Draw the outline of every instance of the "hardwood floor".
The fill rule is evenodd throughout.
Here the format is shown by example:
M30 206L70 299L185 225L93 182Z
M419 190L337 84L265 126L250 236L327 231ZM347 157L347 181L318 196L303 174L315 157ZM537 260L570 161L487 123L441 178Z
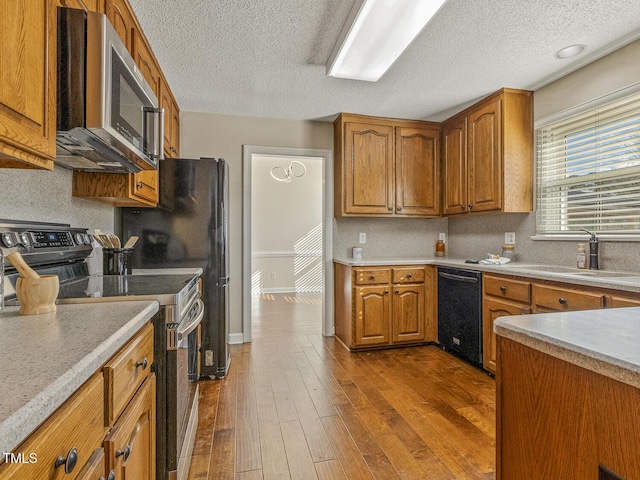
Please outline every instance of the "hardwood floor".
M487 375L433 346L426 346L351 353L335 338L321 336L321 303L312 301L318 296L309 294L255 298L253 343L233 346L229 373L225 379L201 382L200 417L189 479L279 480L320 479L493 479L495 466L495 381Z

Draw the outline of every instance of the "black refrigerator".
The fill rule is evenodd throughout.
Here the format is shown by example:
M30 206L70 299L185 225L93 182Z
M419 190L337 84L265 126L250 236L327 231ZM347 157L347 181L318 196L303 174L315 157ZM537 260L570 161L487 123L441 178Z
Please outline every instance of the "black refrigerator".
M227 341L229 326L229 272L228 165L223 159L202 158L198 159L164 159L159 162L159 185L160 199L158 208L122 208L122 237L126 239L134 235L139 238L133 253L133 269L202 267L203 295L202 299L205 305L205 316L202 322L202 342L200 368L201 377L225 377L229 364L229 351Z

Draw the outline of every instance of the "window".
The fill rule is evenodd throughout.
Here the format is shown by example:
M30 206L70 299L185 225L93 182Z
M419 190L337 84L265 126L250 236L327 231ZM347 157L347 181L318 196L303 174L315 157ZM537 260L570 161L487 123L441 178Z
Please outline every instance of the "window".
M577 233L582 229L608 234L625 235L640 235L640 94L636 94L547 125L537 129L537 233L541 235L553 235Z

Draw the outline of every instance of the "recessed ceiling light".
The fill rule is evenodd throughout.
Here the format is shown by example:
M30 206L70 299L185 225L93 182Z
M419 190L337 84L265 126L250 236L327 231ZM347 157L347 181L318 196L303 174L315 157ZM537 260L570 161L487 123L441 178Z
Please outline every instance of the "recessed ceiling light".
M557 59L563 59L572 57L577 55L581 53L586 49L586 45L580 44L576 44L574 45L568 46L557 51L555 55Z

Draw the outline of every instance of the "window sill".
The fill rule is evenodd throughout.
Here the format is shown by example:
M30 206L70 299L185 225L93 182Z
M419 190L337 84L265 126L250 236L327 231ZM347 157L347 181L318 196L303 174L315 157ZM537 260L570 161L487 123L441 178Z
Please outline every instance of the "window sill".
M567 241L588 243L590 237L585 233L583 234L553 234L539 234L531 236L530 238L535 241ZM640 234L631 234L627 235L615 234L596 234L598 241L605 242L640 242Z

